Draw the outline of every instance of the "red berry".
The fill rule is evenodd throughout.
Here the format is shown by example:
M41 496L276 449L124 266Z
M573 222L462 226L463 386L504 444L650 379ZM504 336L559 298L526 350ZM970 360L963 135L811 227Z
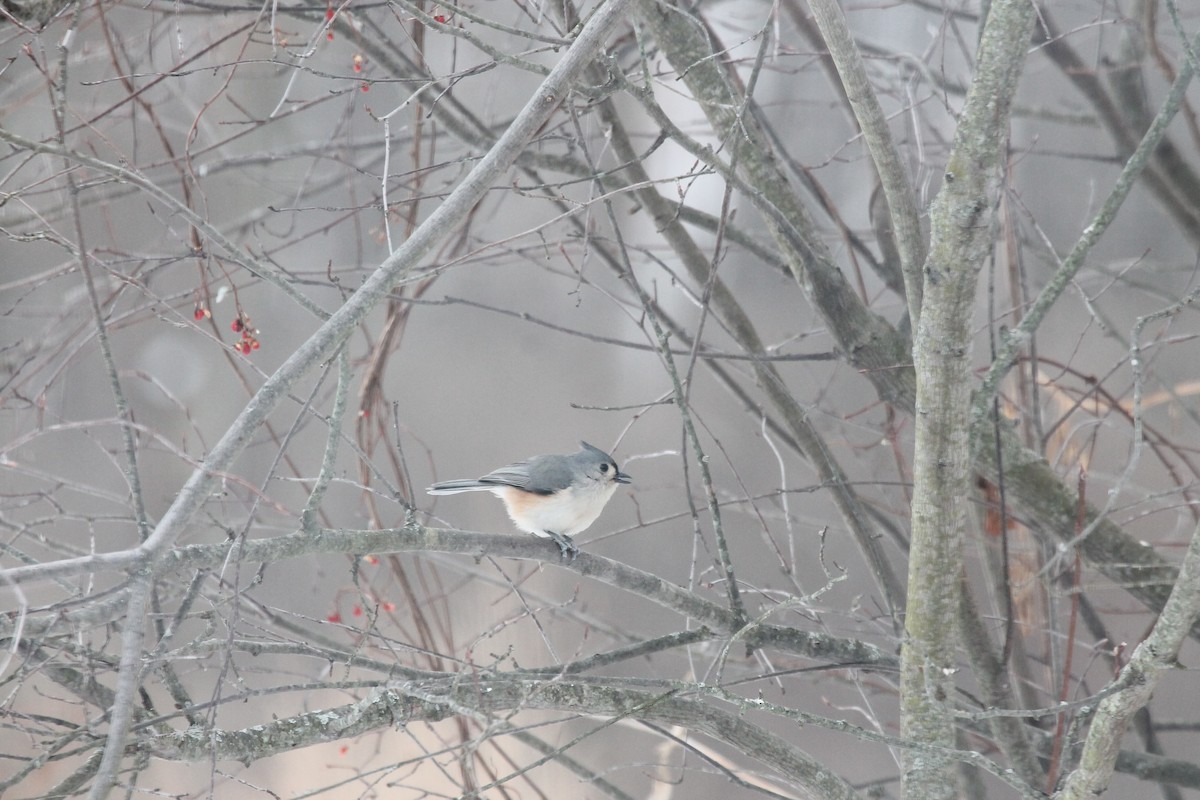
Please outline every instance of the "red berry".
M260 342L255 338L250 340L250 345L253 350L256 350L260 348Z
M434 20L439 23L443 24L447 21L445 15L438 14L434 16Z
M361 86L361 91L364 92L368 92L369 90L369 84L365 82L363 82Z
M234 319L231 323L231 330L235 332L240 332L244 330L244 324L241 318L239 317Z
M334 623L339 623L343 620L339 612L335 612L327 615L327 621Z
M362 616L363 610L361 606L355 605L353 608L352 612L355 617Z
M201 306L197 306L194 311L194 319L199 321L205 318L205 311Z

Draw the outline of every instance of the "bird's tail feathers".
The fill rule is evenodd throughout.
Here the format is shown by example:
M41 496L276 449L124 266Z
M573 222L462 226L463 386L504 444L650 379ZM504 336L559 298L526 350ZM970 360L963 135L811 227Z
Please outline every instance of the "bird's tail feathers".
M471 491L488 490L495 488L495 484L483 483L477 480L469 479L462 479L436 483L427 489L428 494L435 495L452 494Z

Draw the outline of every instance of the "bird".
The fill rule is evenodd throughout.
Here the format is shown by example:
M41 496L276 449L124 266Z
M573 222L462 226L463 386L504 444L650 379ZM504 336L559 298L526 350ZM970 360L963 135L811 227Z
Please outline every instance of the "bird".
M502 500L509 516L518 529L537 536L551 539L559 546L562 558L575 559L580 551L571 539L595 521L620 484L632 484L632 478L619 470L612 456L582 440L581 450L569 455L552 454L536 456L501 467L477 479L461 479L435 483L426 490L431 496L476 491L489 491Z

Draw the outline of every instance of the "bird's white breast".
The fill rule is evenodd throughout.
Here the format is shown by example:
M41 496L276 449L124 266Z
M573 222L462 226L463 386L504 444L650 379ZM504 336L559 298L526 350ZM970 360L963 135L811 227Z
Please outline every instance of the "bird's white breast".
M546 530L569 536L573 536L589 527L597 518L617 487L613 482L603 483L595 481L583 486L560 491L552 495L536 495L509 487L496 487L492 492L503 500L510 517L516 526L524 531L540 536L546 536Z

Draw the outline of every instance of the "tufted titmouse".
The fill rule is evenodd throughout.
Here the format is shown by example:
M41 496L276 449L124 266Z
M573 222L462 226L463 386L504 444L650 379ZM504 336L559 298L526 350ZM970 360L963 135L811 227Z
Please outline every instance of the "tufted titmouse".
M426 490L435 495L488 490L502 500L511 519L518 528L532 534L553 539L561 549L562 557L576 558L579 550L570 538L593 523L620 483L628 484L633 479L620 471L611 456L586 442L581 442L581 451L571 455L540 455L500 468L478 479L451 480L437 483Z

